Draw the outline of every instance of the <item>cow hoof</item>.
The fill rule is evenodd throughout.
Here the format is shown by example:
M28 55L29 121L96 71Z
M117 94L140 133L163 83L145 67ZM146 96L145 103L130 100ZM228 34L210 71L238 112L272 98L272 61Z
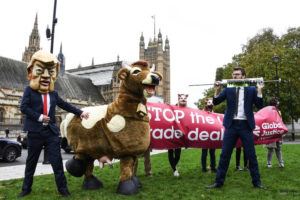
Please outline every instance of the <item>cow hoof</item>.
M84 160L76 159L74 157L72 158L66 162L65 166L67 171L73 176L78 177L80 177L85 173L87 165L85 161Z
M142 188L142 185L140 181L137 176L134 176L133 175L132 180L134 183L138 188Z
M132 195L137 193L138 191L138 187L131 178L130 180L122 181L124 182L119 182L118 188L117 189L117 193L124 195Z
M102 188L103 186L102 182L95 177L96 176L92 176L88 178L85 178L83 183L82 188L88 190L93 190Z

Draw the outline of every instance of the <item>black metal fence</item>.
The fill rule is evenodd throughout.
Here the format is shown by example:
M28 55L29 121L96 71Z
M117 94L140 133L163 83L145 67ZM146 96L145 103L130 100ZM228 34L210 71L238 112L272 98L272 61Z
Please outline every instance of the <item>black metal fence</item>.
M2 118L0 122L0 131L3 131L7 129L12 130L22 130L23 125L23 121L22 118Z

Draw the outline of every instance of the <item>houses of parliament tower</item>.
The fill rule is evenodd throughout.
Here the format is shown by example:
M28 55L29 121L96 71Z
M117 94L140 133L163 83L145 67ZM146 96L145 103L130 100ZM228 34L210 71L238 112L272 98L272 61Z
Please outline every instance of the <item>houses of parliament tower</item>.
M155 71L157 71L163 75L163 79L160 83L157 89L156 96L157 96L163 99L165 103L170 103L170 50L169 41L167 37L166 38L163 45L163 41L161 32L159 31L157 39L154 35L154 38L149 40L147 49L146 47L145 49L144 35L143 37L143 33L140 38L139 49L139 59L142 59L148 61L153 68L153 66L155 67Z

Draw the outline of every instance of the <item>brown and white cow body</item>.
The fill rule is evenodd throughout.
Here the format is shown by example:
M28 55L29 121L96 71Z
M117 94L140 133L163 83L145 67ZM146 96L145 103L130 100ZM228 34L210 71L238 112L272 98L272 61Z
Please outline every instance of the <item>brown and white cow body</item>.
M111 159L116 158L120 159L120 165L121 171L120 180L117 192L126 195L136 193L140 184L133 169L137 159L137 156L145 152L149 146L150 142L150 133L149 119L146 106L146 98L151 96L155 93L155 89L162 77L158 72L151 72L147 62L143 61L138 61L129 66L121 68L118 73L118 77L121 81L120 90L117 98L111 104L84 108L82 109L90 113L90 118L83 120L69 113L63 123L64 127L62 131L67 135L68 141L75 153L75 157L66 164L67 170L72 174L76 176L81 176L77 172L77 162L87 164L84 169L85 180L83 186L86 189L95 189L101 187L102 183L95 178L92 174L94 160L106 156Z

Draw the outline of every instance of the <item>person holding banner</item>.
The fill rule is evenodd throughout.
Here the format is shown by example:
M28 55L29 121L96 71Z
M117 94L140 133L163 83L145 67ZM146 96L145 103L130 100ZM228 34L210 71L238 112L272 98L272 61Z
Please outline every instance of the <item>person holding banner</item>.
M239 84L232 87L228 86L221 91L221 86L220 82L215 82L215 95L213 99L213 104L217 105L226 100L227 106L223 121L223 125L225 128L224 136L222 146L222 150L215 180L213 184L206 187L207 189L220 188L223 186L230 161L233 149L236 145L238 139L240 138L245 149L246 156L249 160L249 168L252 179L252 183L255 188L263 189L264 188L261 183L257 159L255 151L253 131L255 127L255 123L253 109L253 104L258 108L263 108L263 103L262 92L263 84L258 82L257 87ZM232 75L232 79L245 79L246 73L244 69L240 67L234 67Z
M211 149L203 148L202 147L201 158L202 172L207 172L207 169L206 164L208 151L209 151L210 159L210 168L211 172L216 172L216 165L215 152L215 148L209 148ZM209 113L213 112L213 100L212 98L208 98L206 99L205 100L205 104L204 111L209 112Z
M245 170L246 172L249 168L249 163L247 158L246 157L246 153L244 148L240 147L237 147L236 150L236 170L239 171ZM242 148L243 150L243 156L244 166L244 170L240 165L241 154Z
M275 151L277 159L278 159L279 166L280 168L284 168L284 162L282 156L282 152L281 148L282 144L282 137L279 141L271 143L267 145L268 152L267 155L267 167L270 168L272 167L272 160L273 152ZM279 102L277 98L275 97L274 97L270 100L269 104L270 106L274 106L276 109L279 115L281 116L281 113L278 107L279 107Z
M169 162L173 171L173 175L176 177L179 177L180 175L178 170L177 167L176 167L180 159L181 153L181 148L177 148L175 149L168 149L168 156ZM178 103L176 105L180 107L185 107L187 106L187 102L188 94L178 94Z

